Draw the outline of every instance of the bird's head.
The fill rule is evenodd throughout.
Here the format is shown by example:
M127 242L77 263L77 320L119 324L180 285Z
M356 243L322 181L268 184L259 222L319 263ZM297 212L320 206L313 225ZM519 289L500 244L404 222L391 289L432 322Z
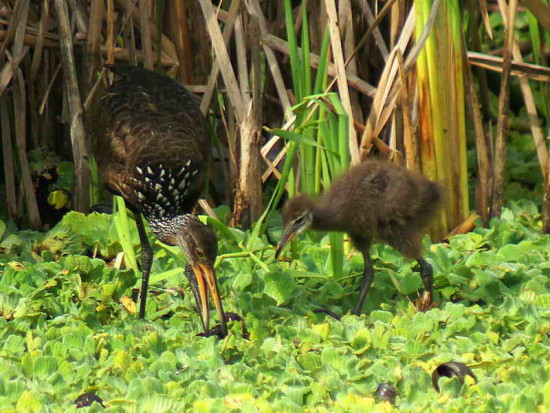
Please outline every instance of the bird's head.
M147 80L152 76L154 76L154 73L141 67L134 66L123 64L106 64L103 66L115 75L113 80L115 84L121 82L131 82L138 83L147 84Z
M219 316L222 334L227 335L226 321L221 299L219 293L214 265L217 254L217 238L215 233L211 228L203 224L195 215L187 214L175 218L170 225L170 231L164 231L163 236L159 236L160 240L166 244L179 246L187 258L185 273L190 282L205 332L209 330L209 295L211 296ZM156 226L152 225L154 232Z
M286 203L283 209L282 215L284 231L276 251L276 257L278 257L286 244L296 236L309 229L313 222L313 213L315 206L315 202L310 198L304 195L298 195Z

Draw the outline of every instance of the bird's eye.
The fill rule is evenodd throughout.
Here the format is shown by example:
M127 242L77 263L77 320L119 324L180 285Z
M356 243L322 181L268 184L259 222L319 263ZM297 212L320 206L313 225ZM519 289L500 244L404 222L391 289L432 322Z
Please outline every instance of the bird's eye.
M196 254L200 259L204 259L206 256L205 252L202 249L198 248L196 250Z
M300 225L304 224L305 222L305 215L303 215L299 216L295 221L295 224Z

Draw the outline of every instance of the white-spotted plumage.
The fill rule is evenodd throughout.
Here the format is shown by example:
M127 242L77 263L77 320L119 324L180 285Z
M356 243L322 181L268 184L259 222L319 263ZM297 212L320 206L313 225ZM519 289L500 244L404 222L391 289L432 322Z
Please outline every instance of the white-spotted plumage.
M153 219L160 220L163 216L170 220L175 216L180 215L185 208L185 204L193 177L199 172L196 166L189 160L185 162L184 166L172 169L164 167L160 164L156 165L152 164L142 164L135 167L135 173L132 180L135 195L139 204L138 206L148 220Z
M179 228L187 226L188 221L194 220L198 219L194 215L190 214L184 214L168 219L159 219L153 216L149 221L150 227L154 234L158 236L165 233L170 232L174 228Z

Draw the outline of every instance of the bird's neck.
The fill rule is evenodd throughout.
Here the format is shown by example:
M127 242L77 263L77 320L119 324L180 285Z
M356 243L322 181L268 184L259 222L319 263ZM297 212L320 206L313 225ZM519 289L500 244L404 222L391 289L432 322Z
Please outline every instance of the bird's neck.
M188 222L191 218L190 214L180 215L171 217L167 216L159 217L152 217L148 219L150 227L155 236L162 242L169 245L175 245L175 239L176 235L182 228L186 227Z
M339 220L339 216L338 211L334 211L329 207L321 204L317 204L313 210L313 221L311 227L312 229L320 231L343 231L342 224Z

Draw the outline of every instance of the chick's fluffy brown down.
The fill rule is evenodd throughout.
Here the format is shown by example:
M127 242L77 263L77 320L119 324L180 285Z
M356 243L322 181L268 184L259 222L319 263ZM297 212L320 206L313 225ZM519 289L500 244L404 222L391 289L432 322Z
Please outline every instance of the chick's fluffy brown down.
M366 247L376 240L387 243L411 258L417 258L420 254L420 241L423 235L422 230L435 215L441 203L442 193L440 185L427 179L422 175L391 163L379 161L367 161L352 168L334 182L319 202L312 227L319 230L328 229L348 232L359 249Z

